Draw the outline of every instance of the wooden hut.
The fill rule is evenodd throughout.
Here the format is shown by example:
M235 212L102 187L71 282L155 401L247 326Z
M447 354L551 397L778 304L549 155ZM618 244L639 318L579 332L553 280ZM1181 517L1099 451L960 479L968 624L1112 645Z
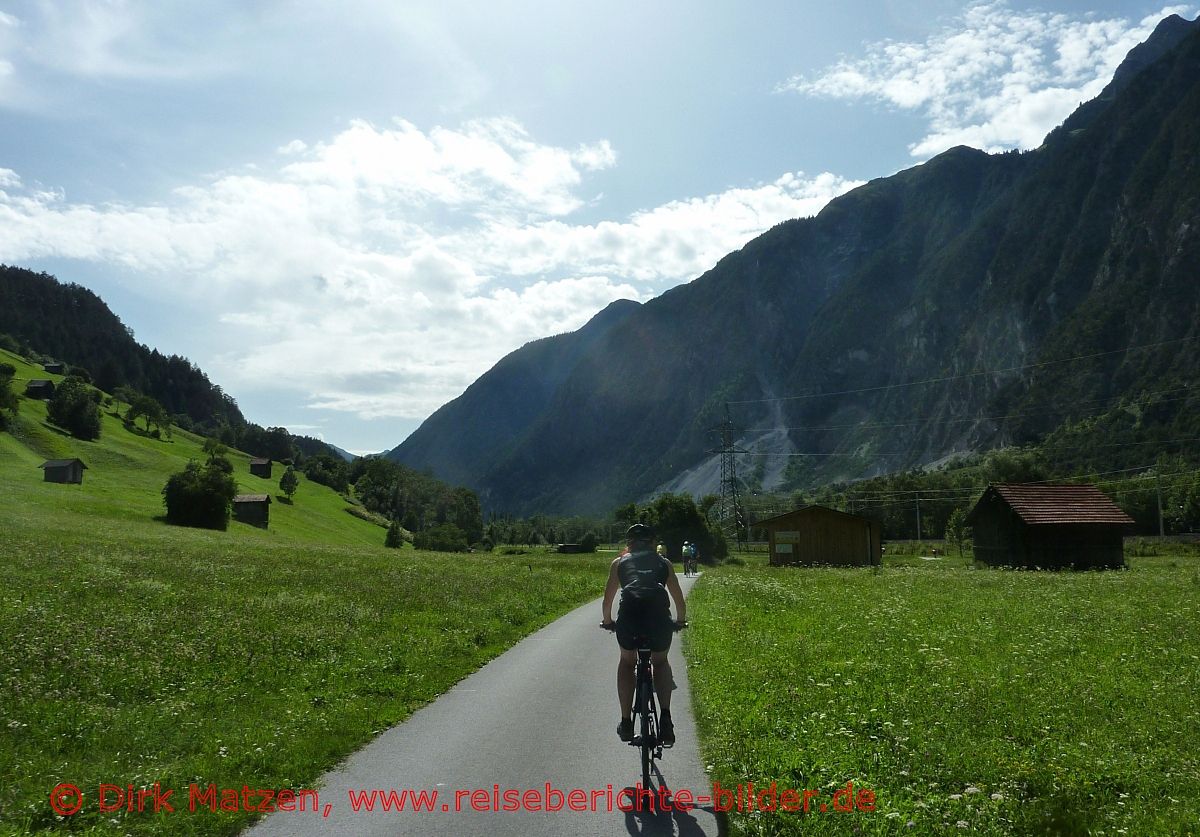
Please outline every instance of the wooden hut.
M65 484L81 484L83 480L83 470L88 468L79 458L69 459L48 460L40 466L44 471L44 481Z
M55 389L54 383L47 379L34 379L29 381L25 389L25 393L26 397L38 399L49 399L53 397Z
M46 373L63 375L65 371L65 365L61 362L50 362L43 364L43 368Z
M1032 568L1063 569L1119 568L1124 566L1123 536L1135 522L1109 498L1092 485L1044 484L995 484L988 487L965 521L973 528L975 557L988 565Z
M246 494L236 496L233 501L233 515L236 520L263 528L267 528L269 523L269 506L271 502L270 496L266 494Z
M250 472L252 475L268 479L272 477L272 460L268 458L256 458L250 460Z
M758 522L753 527L767 530L769 542L769 563L776 566L787 565L808 565L862 566L879 565L882 557L881 528L878 522L859 516L820 506L813 505Z

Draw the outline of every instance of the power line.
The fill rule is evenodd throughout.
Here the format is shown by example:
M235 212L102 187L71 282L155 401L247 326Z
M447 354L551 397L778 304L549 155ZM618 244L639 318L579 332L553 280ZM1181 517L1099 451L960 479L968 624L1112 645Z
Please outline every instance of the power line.
M836 452L825 453L813 452L771 453L772 452L741 451L740 454L746 456L779 457L857 457L896 456L908 456L911 454L904 452L871 452L867 454L858 453Z
M1023 365L978 371L964 374L877 386L823 393L728 401L727 404L734 405L810 399L815 398L883 391L934 383L942 383L951 381L1045 367L1058 364L1098 358L1133 351L1153 348L1200 339L1200 335L1196 335L1153 343L1127 347L1122 349L1083 355Z
M880 491L858 495L843 491L832 496L857 503L883 504L927 500L934 502L952 502L973 497L986 490L987 485L972 487L965 487L946 489ZM1025 485L1042 485L1063 482L1076 479L1151 469L1156 465L1151 464L1130 468L1084 474L1061 476L1044 480L1030 481ZM1159 477L1190 476L1200 475L1200 469L1167 472L1155 475ZM1131 480L1108 480L1095 483L1096 486L1126 486ZM1147 489L1135 488L1121 488L1122 492L1127 493L1158 489L1153 487Z
M929 495L938 494L960 494L966 492L977 492L987 487L970 487L964 486L941 489L897 489L890 491L877 491L855 496L867 498L882 496L919 495L924 498L939 499ZM1046 484L1070 480L1147 470L1156 466L1152 464L1114 470L1062 476L1040 480L1031 481L1024 484ZM1167 476L1185 472L1173 472L1163 476Z
M936 416L926 416L899 422L883 422L879 423L865 422L830 425L815 425L788 427L765 426L746 429L745 433L780 431L811 431L862 428L887 428L913 426L938 421L942 424L963 423L991 420L995 421L1032 416L1060 414L1072 412L1071 408L1056 408L1052 409L995 415L941 419ZM1188 390L1195 386L1195 383L1164 390L1141 393L1134 397L1143 397ZM1086 399L1076 402L1076 405L1093 404L1130 398L1127 394L1095 399ZM1157 400L1154 405L1190 399L1190 395Z

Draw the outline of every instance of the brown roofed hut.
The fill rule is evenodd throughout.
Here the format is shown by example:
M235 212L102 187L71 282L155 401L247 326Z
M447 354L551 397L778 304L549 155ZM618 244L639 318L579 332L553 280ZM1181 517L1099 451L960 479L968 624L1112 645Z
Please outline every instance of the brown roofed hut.
M79 458L68 459L48 460L40 466L44 471L44 481L65 484L82 484L83 478L83 470L88 468Z
M61 375L65 373L65 365L61 362L50 362L43 364L43 369L48 373Z
M813 505L758 522L753 527L768 530L770 565L800 565L867 566L880 564L882 555L881 528L877 521L821 506Z
M33 379L28 382L25 389L25 393L26 397L37 399L49 399L53 397L55 389L54 383L47 379Z
M965 520L973 529L975 557L988 565L1030 568L1063 569L1120 568L1124 566L1123 536L1134 524L1134 520L1094 486L1070 484L997 484L989 486Z
M255 476L270 479L272 475L272 460L268 458L255 458L250 460L250 473Z
M269 524L269 506L272 500L268 494L245 494L236 496L233 501L232 509L235 520L263 528L267 528Z

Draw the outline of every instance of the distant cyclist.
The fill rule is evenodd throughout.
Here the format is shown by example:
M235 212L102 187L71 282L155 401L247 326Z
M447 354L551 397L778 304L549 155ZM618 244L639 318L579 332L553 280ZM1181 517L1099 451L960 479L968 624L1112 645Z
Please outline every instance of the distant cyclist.
M627 532L628 553L612 561L603 600L603 621L606 626L612 624L612 605L619 590L621 598L615 625L620 654L617 672L617 688L621 717L617 732L622 742L633 739L632 709L634 696L638 636L646 636L651 649L655 688L660 709L660 736L663 744L672 745L675 739L670 710L671 691L673 684L672 673L667 656L675 625L671 618L669 600L674 600L678 623L686 620L686 603L671 561L655 552L654 529L644 524L634 524Z

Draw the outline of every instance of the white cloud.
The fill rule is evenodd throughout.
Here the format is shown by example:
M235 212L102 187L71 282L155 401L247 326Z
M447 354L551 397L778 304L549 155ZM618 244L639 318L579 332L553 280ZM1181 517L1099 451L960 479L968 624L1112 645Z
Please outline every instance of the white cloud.
M582 225L568 218L586 202L579 196L589 173L616 165L617 154L606 140L565 148L537 143L515 120L495 119L424 131L404 120L382 129L358 120L324 143L288 142L274 166L220 176L177 190L159 205L72 203L66 194L25 186L16 172L0 168L0 260L15 263L52 256L117 266L124 281L186 305L233 335L235 349L225 349L209 372L229 384L307 392L314 406L372 416L423 417L456 395L506 353L532 339L577 328L614 298L644 299L698 275L727 253L778 222L818 211L828 200L858 184L825 173L812 178L789 172L772 182L655 206L622 219Z
M866 98L919 113L929 121L928 133L909 148L914 157L926 158L961 143L991 151L1035 147L1081 103L1099 94L1129 50L1145 39L1161 19L1170 14L1194 14L1193 6L1171 5L1137 22L1116 18L1103 20L1033 11L1012 11L1002 2L987 2L969 6L955 26L938 32L923 43L886 41L868 45L864 57L842 60L813 78L794 76L779 87L807 95L844 99Z
M290 155L297 154L306 150L308 146L302 140L295 139L276 149L277 153L283 155Z
M774 182L751 188L735 188L718 194L669 203L636 213L626 221L605 221L591 225L574 225L555 220L521 226L494 224L485 231L477 257L480 264L493 271L503 270L516 275L543 275L561 264L621 275L645 283L675 282L698 274L769 227L784 220L816 214L830 199L860 184L824 172L811 180L789 172Z

